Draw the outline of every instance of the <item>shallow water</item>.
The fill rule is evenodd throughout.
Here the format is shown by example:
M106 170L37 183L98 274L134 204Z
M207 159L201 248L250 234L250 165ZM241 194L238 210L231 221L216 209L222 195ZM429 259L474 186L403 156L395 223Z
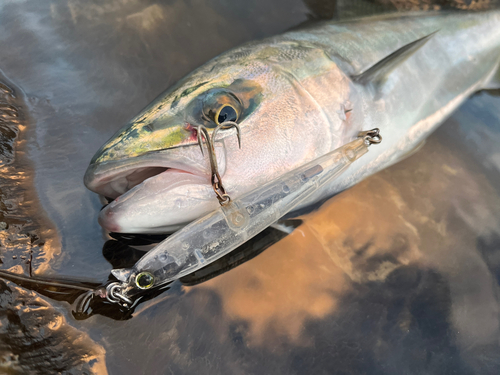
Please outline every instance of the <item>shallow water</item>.
M138 306L131 316L100 309L86 319L72 314L73 295L45 289L42 295L8 281L0 281L0 372L15 374L36 373L153 373L378 374L424 373L491 374L499 373L500 189L500 98L482 92L469 100L411 157L329 200L319 210L302 217L303 223L286 238L271 230L210 273L175 283L165 293ZM158 2L131 0L93 1L79 0L44 2L28 0L0 3L0 138L3 158L0 162L0 268L27 275L104 282L113 264L135 261L141 254L103 234L95 219L101 207L98 197L85 189L81 180L90 159L102 143L165 88L202 63L229 48L246 41L278 33L308 20L310 14L328 14L330 1L257 1L233 2L204 0ZM339 17L385 10L375 5L349 6L340 4L334 11Z

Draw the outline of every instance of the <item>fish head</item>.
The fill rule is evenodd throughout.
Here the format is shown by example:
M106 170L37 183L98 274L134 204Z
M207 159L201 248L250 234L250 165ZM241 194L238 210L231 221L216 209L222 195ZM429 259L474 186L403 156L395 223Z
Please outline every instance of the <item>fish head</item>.
M93 157L85 175L85 184L90 190L114 200L99 214L99 223L109 231L127 233L163 233L173 231L219 206L211 184L210 164L206 151L201 153L198 138L199 126L204 126L211 135L216 126L225 121L234 121L240 125L242 144L240 150L234 130L220 130L214 143L219 172L227 192L234 198L331 150L335 139L340 143L338 135L332 135L332 128L341 128L341 119L333 124L316 100L308 91L312 78L329 69L336 68L332 62L316 49L294 43L272 42L252 43L221 55L199 68L162 94L103 145ZM332 101L345 100L339 96L332 95ZM312 66L313 72L307 71L306 66Z

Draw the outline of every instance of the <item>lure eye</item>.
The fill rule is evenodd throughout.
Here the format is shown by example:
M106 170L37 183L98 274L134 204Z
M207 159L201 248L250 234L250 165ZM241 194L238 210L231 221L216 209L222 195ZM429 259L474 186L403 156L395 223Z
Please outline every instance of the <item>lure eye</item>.
M221 124L227 121L236 122L238 118L238 114L235 108L230 105L225 104L227 105L222 106L216 113L215 116L215 121L217 125Z
M141 289L148 289L153 286L154 282L154 277L151 273L147 272L141 272L136 276L135 281L136 285Z

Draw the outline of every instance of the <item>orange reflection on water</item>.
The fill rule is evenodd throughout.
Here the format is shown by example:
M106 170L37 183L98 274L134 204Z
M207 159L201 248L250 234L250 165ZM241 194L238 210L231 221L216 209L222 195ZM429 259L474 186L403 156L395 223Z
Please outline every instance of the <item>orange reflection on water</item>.
M407 219L401 213L408 210L398 190L379 174L370 178L328 202L320 210L306 218L306 223L315 234L317 239L336 265L342 269L351 280L357 282L376 281L384 280L388 274L400 265L405 265L417 260L420 256L419 246L420 242L418 231L413 222Z
M221 295L225 312L233 319L249 321L250 342L258 345L270 338L265 334L270 330L277 336L285 336L298 344L301 338L302 329L306 319L322 318L334 310L336 302L335 295L341 292L344 286L344 278L342 272L333 262L313 233L307 225L302 225L290 235L267 250L253 260L238 267L236 272L229 272L198 286L215 290Z
M379 177L373 177L329 201L317 211L304 217L304 223L290 235L257 257L234 270L198 286L215 290L220 294L224 309L231 319L247 321L249 325L249 341L256 345L285 336L296 344L307 345L308 339L302 335L304 325L311 319L321 319L334 312L339 298L349 287L349 279L356 282L381 280L396 267L418 259L418 234L411 224L401 219L398 213L403 203L400 196L394 188ZM378 256L387 256L387 261L378 261L371 267L369 260ZM371 192L374 201L368 204L361 197L369 196ZM374 184L381 195L373 194Z

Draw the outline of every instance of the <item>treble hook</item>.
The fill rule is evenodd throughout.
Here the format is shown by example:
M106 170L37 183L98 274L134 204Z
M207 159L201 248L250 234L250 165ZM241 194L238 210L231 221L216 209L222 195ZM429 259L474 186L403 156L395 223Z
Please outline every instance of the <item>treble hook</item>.
M237 131L238 145L241 150L241 133L239 125L236 123L231 121L227 121L219 125L214 129L211 138L205 126L201 125L197 127L197 137L201 152L204 156L203 145L203 138L204 136L207 147L211 169L211 181L213 189L221 206L230 203L230 198L225 189L222 183L222 180L218 170L218 165L215 152L214 144L218 130L226 130L234 127Z
M360 131L357 136L364 139L367 145L373 144L377 144L381 143L382 139L379 128L375 128L370 130L364 131Z

